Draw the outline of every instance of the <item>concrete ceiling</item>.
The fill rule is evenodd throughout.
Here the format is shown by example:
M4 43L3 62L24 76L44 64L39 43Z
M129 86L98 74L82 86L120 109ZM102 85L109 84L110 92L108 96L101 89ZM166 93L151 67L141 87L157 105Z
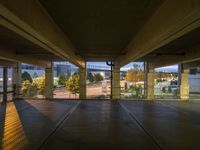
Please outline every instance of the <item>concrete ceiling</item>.
M58 60L67 60L82 68L85 68L85 61L113 61L120 67L130 62L139 60L151 62L160 66L160 56L162 56L162 65L170 63L169 61L178 63L185 59L195 60L200 59L200 52L198 52L200 35L200 4L199 0L177 0L173 1L169 0L89 0L42 0L32 1L22 0L16 1L9 0L0 2L0 51L1 49L0 59L14 60L47 67L51 66L51 61ZM184 56L179 58L179 61L176 61L176 56ZM188 48L194 51L188 54ZM168 58L163 56L170 56L170 61Z
M47 11L47 12L66 35L75 47L76 49L76 55L79 55L87 60L93 59L96 60L110 60L114 59L118 56L125 55L126 51L123 51L127 46L140 29L158 8L164 0L123 0L119 1L113 0L61 0L40 0L41 3Z
M188 53L188 49L189 49L195 46L200 45L200 27L199 27L179 38L163 46L148 54L141 58L139 59L142 61L150 61L154 59L159 59L159 56L172 56L170 57L182 56L186 55Z
M37 57L38 57L43 60L49 60L47 61L56 60L60 60L60 58L50 52L49 52L42 48L34 44L28 40L17 34L16 33L9 30L1 26L0 27L0 46L1 54L5 51L9 54L11 53L16 55L17 56L29 57L31 56L32 58Z
M195 66L197 65L200 60L200 53L199 48L200 50L200 27L189 32L183 36L182 36L167 44L140 58L139 61L144 61L149 62L155 67L162 67L175 64L180 63L184 64L187 63L195 62Z

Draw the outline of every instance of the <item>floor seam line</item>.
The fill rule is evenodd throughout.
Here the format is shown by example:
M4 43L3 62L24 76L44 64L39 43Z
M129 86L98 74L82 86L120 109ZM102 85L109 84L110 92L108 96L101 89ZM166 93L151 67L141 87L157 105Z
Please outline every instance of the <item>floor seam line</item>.
M42 149L42 148L46 143L50 137L54 135L63 124L63 123L69 119L72 114L80 104L82 101L79 101L76 105L71 108L69 112L68 110L64 117L62 117L59 121L49 133L42 141L36 149L38 150Z
M159 150L163 150L159 143L153 138L153 137L142 125L136 118L126 107L127 106L125 106L119 102L120 106L127 112L128 116L136 122L139 126L146 134L153 142L158 148Z

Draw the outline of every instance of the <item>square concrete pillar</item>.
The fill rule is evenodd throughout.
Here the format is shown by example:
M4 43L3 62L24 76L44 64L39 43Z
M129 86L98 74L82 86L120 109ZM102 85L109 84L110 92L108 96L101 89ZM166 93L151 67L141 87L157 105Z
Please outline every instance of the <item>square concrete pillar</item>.
M13 96L14 99L20 99L22 95L21 88L21 63L16 63L16 66L14 67L13 68L12 80L13 90L14 93Z
M112 90L112 94L111 92L112 95L111 97L114 101L116 99L120 99L121 98L120 95L120 89L121 91L120 82L120 66L119 68L116 64L114 67L113 65L112 78L112 84L111 86Z
M145 71L145 81L146 79L145 84L147 84L143 87L147 88L145 90L145 94L147 95L145 95L147 100L153 100L155 98L154 95L154 85L155 71L151 64L147 63L146 62L145 68L146 66Z
M82 99L86 99L86 67L84 68L80 68L80 72L79 87L80 91L79 98Z
M45 84L44 95L46 99L52 99L53 97L53 67L49 67L51 68L45 68Z
M181 80L180 87L180 99L183 100L188 100L189 98L189 86L188 79L189 69L183 69L181 72L181 76L180 74L181 79L180 82Z

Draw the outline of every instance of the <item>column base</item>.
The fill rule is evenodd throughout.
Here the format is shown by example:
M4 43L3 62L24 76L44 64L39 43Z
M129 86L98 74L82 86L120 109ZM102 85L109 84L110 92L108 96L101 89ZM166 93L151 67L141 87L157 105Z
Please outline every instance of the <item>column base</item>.
M147 87L146 94L146 99L149 100L154 100L155 99L154 92L154 70L149 70L149 72L147 74L147 82L146 89Z

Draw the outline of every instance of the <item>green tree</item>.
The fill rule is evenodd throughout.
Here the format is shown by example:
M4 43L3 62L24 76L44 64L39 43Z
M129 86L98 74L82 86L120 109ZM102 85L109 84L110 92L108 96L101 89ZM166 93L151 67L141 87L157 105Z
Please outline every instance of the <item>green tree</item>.
M28 72L26 71L25 70L22 74L22 81L26 81L27 80L31 82L32 84L32 78Z
M63 75L60 75L58 80L58 84L64 86L66 85L67 77Z
M100 73L96 73L98 74L95 74L95 81L98 82L102 81L104 79L102 75Z
M43 76L41 77L40 77L34 80L34 84L35 83L37 87L38 93L39 94L43 95L44 94L45 84L45 77ZM33 83L32 84L33 86Z
M79 79L80 79L78 74L75 74L73 75L68 79L66 83L66 87L67 91L69 91L74 94L79 93Z
M38 93L38 85L36 81L35 80L34 78L32 83L29 87L29 96L36 96Z
M95 76L91 73L89 73L88 75L88 79L92 84L95 80Z
M37 96L35 95L39 94L43 95L44 94L45 82L45 77L41 77L33 79L33 80L31 84L29 80L27 80L23 81L22 84L22 94L25 96Z

